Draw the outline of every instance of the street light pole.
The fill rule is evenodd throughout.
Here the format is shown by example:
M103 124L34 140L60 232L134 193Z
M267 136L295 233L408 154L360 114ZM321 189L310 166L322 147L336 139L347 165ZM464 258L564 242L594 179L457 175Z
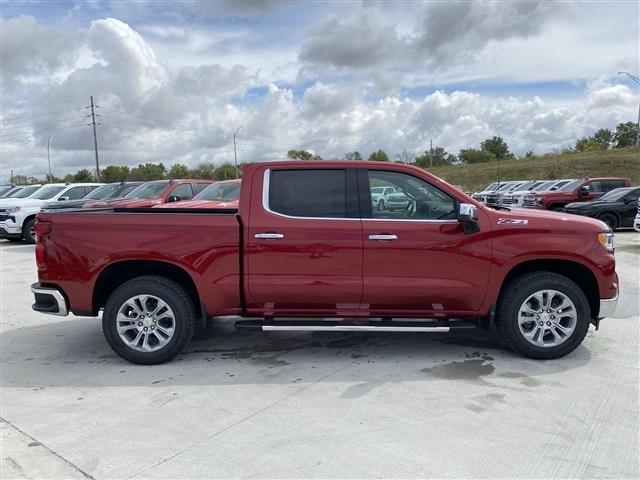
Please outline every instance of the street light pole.
M239 176L238 165L237 157L236 138L236 137L239 131L244 126L240 125L236 130L233 135L234 153L234 157L236 176L236 180Z
M636 146L640 146L640 104L639 102L638 117L638 122L636 126L636 143L635 141ZM625 75L637 83L640 84L640 78L630 73L625 71L618 72L619 75Z
M50 144L51 136L48 137L47 146L48 165L49 175L49 182L52 183L51 161L50 158Z

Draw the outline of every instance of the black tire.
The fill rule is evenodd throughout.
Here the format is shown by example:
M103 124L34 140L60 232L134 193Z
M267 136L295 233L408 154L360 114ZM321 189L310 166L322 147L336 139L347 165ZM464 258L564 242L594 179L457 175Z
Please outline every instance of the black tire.
M582 343L589 329L591 313L588 301L583 291L571 279L555 273L540 271L521 275L510 282L505 288L499 300L496 315L498 330L505 341L513 350L527 357L537 359L553 359L562 357L572 352ZM518 325L518 312L522 304L534 293L546 289L556 290L569 298L576 308L577 316L575 328L565 341L559 345L542 347L534 345L524 337Z
M196 314L192 299L182 286L166 278L159 276L142 276L126 282L116 289L109 297L104 308L102 324L104 334L109 344L116 353L129 362L147 365L163 363L178 355L190 341L193 335ZM133 296L146 294L153 295L161 299L168 304L174 314L175 324L175 332L167 344L158 350L150 352L142 352L135 350L127 345L118 334L116 320L119 309Z
M7 238L5 239L12 243L18 243L23 241L22 238L18 238L12 237L11 238Z
M608 225L612 231L614 231L619 228L619 221L617 215L611 212L604 212L598 216L598 219L602 221Z
M25 221L23 225L22 233L22 237L25 242L29 244L35 244L36 240L35 231L35 226L36 218L34 217Z

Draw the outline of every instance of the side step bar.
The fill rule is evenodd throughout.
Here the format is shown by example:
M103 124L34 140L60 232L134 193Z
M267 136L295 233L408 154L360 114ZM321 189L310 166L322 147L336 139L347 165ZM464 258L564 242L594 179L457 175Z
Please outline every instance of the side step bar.
M318 321L282 320L240 320L235 323L236 330L241 331L359 331L370 332L374 331L385 332L449 332L455 330L476 328L479 322L459 320L445 320L431 321L427 320L413 321L355 321L351 320L335 321L322 320Z

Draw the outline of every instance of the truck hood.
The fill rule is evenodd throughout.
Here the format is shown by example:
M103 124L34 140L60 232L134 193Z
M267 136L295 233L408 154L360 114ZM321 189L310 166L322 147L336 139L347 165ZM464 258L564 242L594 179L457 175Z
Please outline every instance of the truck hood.
M164 200L160 199L144 199L129 198L125 199L116 199L92 202L84 206L91 208L143 208L150 207L161 204Z
M239 200L231 201L203 200L185 200L159 205L157 205L153 208L231 208L238 208Z
M40 207L44 205L47 201L43 200L33 199L14 199L14 201L9 204L9 199L6 200L8 201L0 203L0 209L7 207L19 206L23 208L36 207Z
M505 229L518 228L534 230L541 229L567 230L574 232L588 232L599 233L609 231L609 227L602 221L586 217L578 216L567 213L542 210L536 210L520 208L515 208L510 211L502 210L494 210L487 208L485 209L493 218L494 229Z
M51 201L46 203L42 208L49 209L55 209L76 208L81 208L84 204L92 201L93 200L81 199L76 200L58 201Z

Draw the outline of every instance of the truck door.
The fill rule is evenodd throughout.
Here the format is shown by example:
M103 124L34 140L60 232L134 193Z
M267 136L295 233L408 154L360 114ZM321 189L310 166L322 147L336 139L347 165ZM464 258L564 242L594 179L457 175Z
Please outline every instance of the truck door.
M247 244L245 281L248 286L247 306L249 311L267 315L291 313L346 314L357 312L362 298L362 224L359 214L356 174L354 169L336 168L298 168L287 166L256 171L252 188L252 199L262 199L254 203L249 213L249 224L245 237Z
M465 234L456 218L457 203L453 197L421 178L399 171L363 169L359 172L364 247L363 264L363 308L374 317L401 311L409 314L431 316L453 316L473 312L479 309L486 293L490 270L491 250L490 235L487 235L488 225L484 225L485 232ZM367 198L370 188L389 184L406 197L405 208L391 211L373 211Z

